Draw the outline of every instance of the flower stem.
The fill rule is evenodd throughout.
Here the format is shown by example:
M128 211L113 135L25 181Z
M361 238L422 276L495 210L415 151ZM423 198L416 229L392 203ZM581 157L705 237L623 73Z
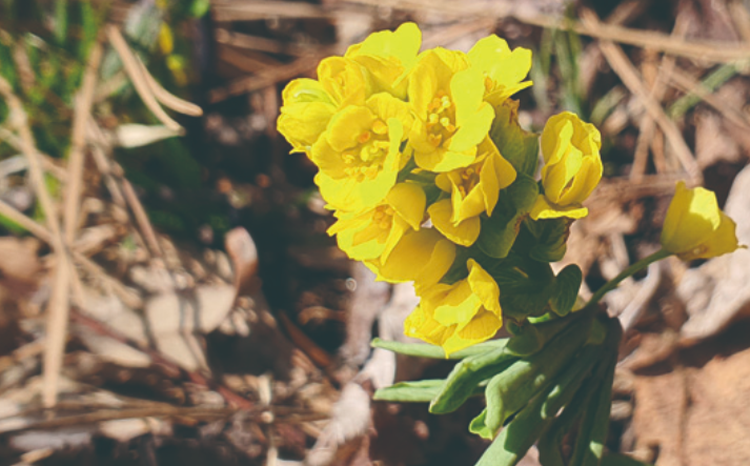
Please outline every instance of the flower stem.
M591 306L599 302L605 294L618 286L620 282L657 261L672 255L672 253L664 249L660 249L659 251L638 261L627 268L596 291L585 307Z

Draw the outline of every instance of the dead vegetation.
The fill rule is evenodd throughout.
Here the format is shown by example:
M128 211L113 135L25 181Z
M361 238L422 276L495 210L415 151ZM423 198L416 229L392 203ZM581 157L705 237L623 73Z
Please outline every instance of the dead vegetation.
M522 121L533 128L557 110L572 109L599 126L607 143L603 153L607 177L589 201L590 217L575 224L564 263L577 262L593 289L657 247L659 226L677 179L715 189L728 214L737 220L740 243L750 244L750 174L745 167L750 152L747 65L750 55L750 8L740 0L622 1L606 10L595 2L567 5L557 1L324 1L320 3L245 0L210 2L209 20L195 21L187 36L210 49L194 98L204 109L167 91L149 70L140 44L126 29L133 5L115 4L86 55L79 86L67 107L67 151L43 154L31 97L39 79L23 47L16 46L10 63L16 83L0 74L0 94L7 109L0 128L4 159L0 161L0 215L8 233L0 238L0 446L3 464L251 464L364 465L471 464L487 445L465 430L478 404L441 418L427 415L425 407L370 403L372 390L402 380L444 373L447 368L369 348L373 331L383 339L402 339L401 324L417 299L409 287L375 283L369 271L348 261L324 233L331 220L312 188L312 166L299 155L289 154L274 129L283 83L297 76L313 76L318 61L377 30L411 20L423 27L425 45L465 49L477 39L493 32L535 52L534 89L521 95ZM607 299L609 312L620 315L627 332L616 380L609 448L658 465L748 464L747 370L748 250L687 267L676 260L650 267L646 276L627 282ZM143 189L127 176L117 151L185 134L187 126L206 142L202 182L230 208L235 228L206 247L156 228ZM106 108L122 87L132 89L154 125L141 125ZM104 80L101 71L110 54L120 58L121 70ZM6 45L18 43L0 19L0 40ZM537 464L532 451L523 464Z

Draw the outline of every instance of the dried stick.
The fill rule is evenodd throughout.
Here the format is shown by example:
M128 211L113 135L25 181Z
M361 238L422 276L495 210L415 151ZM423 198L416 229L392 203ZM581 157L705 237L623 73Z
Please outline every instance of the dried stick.
M641 181L645 173L648 159L648 150L649 144L654 136L655 128L655 122L650 113L647 113L640 122L638 139L636 145L630 177L633 181ZM661 102L667 89L667 85L674 70L676 61L675 57L667 55L662 58L661 64L655 81L652 86L650 94L652 98L658 102ZM673 36L680 37L684 37L687 25L684 15L678 15L675 26L673 30Z
M209 92L209 102L215 103L226 99L233 96L255 91L275 84L280 81L292 78L316 66L320 59L320 56L306 56L298 59L288 64L277 67L271 70L260 72L256 75L251 76L238 79L230 83L225 87L213 90Z
M140 228L147 244L153 255L160 258L164 258L164 254L160 245L154 229L142 204L138 198L132 185L127 179L123 178L121 182L123 193L127 202L130 206L136 221Z
M131 80L135 89L148 109L168 128L180 134L184 134L184 128L167 114L159 104L142 72L135 56L127 44L119 29L114 25L109 25L105 28L108 39L120 57L124 68Z
M675 86L688 93L692 93L719 112L725 118L729 121L747 130L750 130L750 121L747 116L732 103L723 101L716 96L697 80L680 69L676 69L672 75L670 84Z
M633 65L619 46L610 41L600 41L599 47L610 65L630 91L640 99L647 111L660 127L669 141L679 161L693 184L701 184L703 180L702 173L695 159L675 123L668 118L660 104L654 99L642 81ZM582 10L582 18L585 24L598 24L598 19L592 10Z
M74 248L71 252L73 259L86 271L98 279L125 303L129 307L137 309L142 307L143 303L140 297L126 287L118 280L109 276L103 268ZM46 243L52 245L53 241L53 236L48 229L38 223L0 199L0 214L15 222ZM73 265L71 264L69 269L75 272Z
M67 179L67 170L55 164L50 156L40 152L42 168L47 172L51 174L61 181L65 182ZM18 136L14 134L2 125L0 125L0 141L6 142L20 152L22 152L22 145Z
M75 99L75 109L71 139L71 146L68 163L68 182L65 188L63 217L66 244L71 245L75 240L77 230L84 165L85 161L86 127L92 109L94 92L96 85L99 65L102 55L102 45L97 41L92 48L86 70L84 74L80 90Z
M57 258L52 289L47 311L47 344L44 355L42 403L49 408L56 403L59 377L62 364L69 312L70 273L72 269L61 231L56 207L46 186L40 156L36 148L31 130L22 103L14 93L11 86L4 78L0 77L0 92L5 98L11 114L11 120L19 132L21 147L29 162L29 173L38 199L44 212L51 235L51 244Z
M516 7L520 2L507 1L487 2L455 2L451 0L346 0L345 4L375 6L379 8L392 8L398 10L436 11L457 18L484 17L504 18L511 17L523 23L544 28L567 30L598 39L649 48L672 55L704 60L713 63L745 61L750 57L750 45L719 41L683 40L657 31L638 30L610 24L581 22L542 14L531 13L526 9Z
M203 115L202 109L197 105L180 98L172 94L161 86L153 77L138 56L134 56L144 77L150 89L157 100L167 107L177 112L190 116L198 117Z

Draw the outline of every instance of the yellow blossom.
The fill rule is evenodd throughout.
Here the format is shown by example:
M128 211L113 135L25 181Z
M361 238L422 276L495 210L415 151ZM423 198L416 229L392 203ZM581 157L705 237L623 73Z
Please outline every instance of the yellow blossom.
M502 325L502 314L499 300L500 290L494 279L474 260L470 259L466 262L470 273L467 278L450 285L440 283L424 289L417 289L421 299L420 305L407 317L404 326L406 335L419 338L429 343L443 347L447 355L493 337Z
M494 106L498 105L507 98L519 91L532 85L531 81L523 81L529 72L532 64L532 55L530 50L520 47L511 51L506 41L493 34L478 41L467 54L472 67L479 69L485 77L485 100Z
M479 215L484 212L490 215L496 205L500 190L510 185L516 179L516 172L512 165L502 157L492 141L487 136L480 146L476 161L467 167L460 168L438 175L435 180L437 186L444 191L451 193L450 201L444 200L432 205L429 212L434 226L451 240L463 246L470 246L478 238L480 226Z
M734 251L739 247L735 231L736 223L720 210L714 193L701 187L688 189L684 182L678 182L675 193L666 215L661 236L661 243L664 249L679 256L682 260L689 260L714 257Z
M409 136L409 142L414 151L415 161L419 167L436 172L444 172L467 166L475 161L478 146L487 135L495 114L491 106L483 101L484 89L484 77L478 69L470 68L465 53L437 48L426 51L421 54L411 74L408 89L408 98L417 119Z
M599 131L591 124L582 122L574 113L564 112L550 118L546 124L541 137L541 148L545 164L541 171L544 194L539 196L529 215L534 219L568 217L573 219L585 217L589 211L580 204L587 198L597 185L602 177L603 167L600 156L601 138Z
M378 280L396 283L414 281L416 287L425 287L437 283L450 268L455 258L456 252L455 244L448 240L433 228L422 228L417 231L407 231L392 250L388 257L364 262L377 276Z
M279 131L292 145L294 150L309 153L312 146L326 128L332 116L338 111L350 105L363 105L370 96L382 90L394 92L393 86L399 87L405 95L407 66L402 60L410 66L415 61L421 38L418 28L405 25L395 32L384 32L371 35L362 43L350 47L346 57L330 57L321 61L317 69L318 80L302 78L291 81L282 93L283 103L277 125ZM397 40L402 45L396 46Z
M345 57L362 65L371 73L373 83L376 88L375 92L386 91L400 98L406 98L407 77L415 62L421 45L421 32L415 23L404 23L394 31L383 31L374 33L367 37L362 43L354 45L348 48Z
M412 118L406 103L386 93L380 93L369 98L364 106L348 106L333 116L325 131L313 146L311 158L320 170L315 179L323 197L331 207L349 212L356 212L377 205L395 184L398 172L407 162L407 157L400 151L401 143L405 140L412 123Z
M309 153L312 146L326 129L328 123L338 108L319 81L304 78L291 81L282 92L283 104L280 110L280 115L277 121L277 129L290 143L293 147L293 151Z
M375 207L360 213L337 213L338 221L327 231L331 235L336 234L339 247L351 258L355 260L370 260L379 258L385 262L396 245L407 231L419 229L424 216L426 201L425 193L420 186L410 183L398 183L389 192L384 202Z

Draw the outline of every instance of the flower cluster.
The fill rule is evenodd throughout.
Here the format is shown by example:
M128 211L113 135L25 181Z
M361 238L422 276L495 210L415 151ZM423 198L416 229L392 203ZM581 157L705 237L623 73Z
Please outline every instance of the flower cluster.
M534 180L539 147L537 136L523 131L518 124L517 103L509 97L532 84L525 80L531 66L531 52L523 48L510 49L505 40L493 35L479 41L468 53L437 48L420 52L422 34L415 24L407 22L394 31L377 32L347 50L344 56L326 58L317 69L318 79L296 79L285 88L278 128L297 151L305 153L320 169L314 180L337 221L329 230L349 257L365 262L380 279L395 283L413 281L422 303L406 321L406 333L443 347L447 354L492 337L502 325L504 313L518 319L554 308L554 277L547 263L562 256L569 223L588 214L581 203L592 191L602 176L599 132L570 112L551 117L540 139L544 162L540 183ZM504 290L524 289L535 305L501 297ZM532 240L512 250L522 226ZM530 289L537 285L548 290L541 293Z

